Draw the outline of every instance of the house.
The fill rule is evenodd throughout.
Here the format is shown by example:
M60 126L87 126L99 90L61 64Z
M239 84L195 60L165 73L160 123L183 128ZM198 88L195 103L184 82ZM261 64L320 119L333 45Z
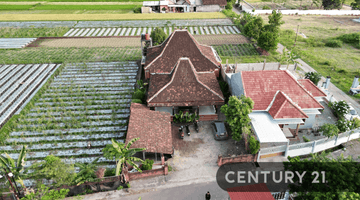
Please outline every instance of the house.
M126 138L126 141L129 141L134 138L140 138L137 142L133 143L131 147L134 148L146 148L145 152L143 152L143 159L145 160L146 157L145 154L151 154L155 155L155 161L157 161L158 155L160 153L161 161L162 165L164 165L164 155L170 157L173 153L172 137L171 118L170 114L165 112L152 111L145 105L136 103L132 103L130 109L130 116Z
M157 12L165 11L170 12L217 12L224 8L228 1L224 0L171 0L161 0L159 1L144 1L143 3L143 7L148 7L152 9L152 11Z
M266 71L242 71L233 75L227 80L232 94L238 96L244 95L251 98L254 102L254 107L253 111L249 116L252 120L251 125L259 140L262 147L286 144L288 142L287 138L296 138L298 134L299 129L306 129L313 128L316 116L322 113L319 111L325 108L319 103L327 95L309 80L305 79L297 80L288 70L270 70Z
M214 71L206 71L200 72L196 70L195 63L199 63L197 62L193 63L191 58L182 57L177 60L174 67L170 73L158 73L151 75L147 97L147 106L156 111L169 112L172 116L180 111L199 114L200 118L199 121L214 120L218 119L216 108L217 109L224 104L224 97L222 93L216 77Z
M227 191L229 195L231 200L247 200L251 199L262 200L274 200L274 198L272 194L265 183L260 183L251 185L235 187L231 188L228 188Z
M181 30L174 30L168 38L160 45L148 48L147 53L145 59L144 72L145 70L145 79L149 79L151 75L156 74L170 74L173 70L177 63L179 58L189 58L191 62L195 68L196 72L214 72L217 78L219 74L221 64L221 60L214 49L210 46L202 45L198 43L190 33L185 29Z

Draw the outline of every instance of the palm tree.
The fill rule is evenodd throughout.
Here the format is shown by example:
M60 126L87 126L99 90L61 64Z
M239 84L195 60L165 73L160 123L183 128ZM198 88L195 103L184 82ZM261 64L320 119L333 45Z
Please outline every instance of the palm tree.
M123 170L122 171L121 169L125 169L127 172L127 164L129 164L134 167L134 168L140 172L142 172L141 169L133 162L145 162L141 159L136 157L132 157L135 153L140 152L146 150L146 148L136 148L130 149L130 146L135 142L141 138L135 138L131 140L130 140L126 146L125 143L121 143L116 141L113 139L111 140L113 146L120 155L117 162L116 171L115 175L118 176L119 176L120 172L120 169L123 177L124 177Z
M0 171L4 172L2 173L7 173L12 172L14 179L21 184L24 189L25 192L26 190L26 188L21 178L23 174L24 170L25 161L26 153L26 147L28 146L23 146L23 147L20 152L19 156L16 162L6 153L5 152L6 157L2 155L0 155Z
M86 182L94 182L97 178L95 172L97 168L97 162L99 159L100 158L96 158L95 160L90 163L75 163L75 166L80 168L79 173L78 172L75 179L75 183L78 185L80 185Z

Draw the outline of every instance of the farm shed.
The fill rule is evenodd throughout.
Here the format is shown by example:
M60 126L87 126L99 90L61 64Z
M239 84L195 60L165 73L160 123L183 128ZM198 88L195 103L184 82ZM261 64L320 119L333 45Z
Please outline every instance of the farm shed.
M134 148L147 148L143 154L143 158L145 161L145 152L150 153L155 154L155 161L157 161L157 157L158 153L160 153L162 165L164 165L164 154L170 155L173 154L172 138L171 125L171 118L170 114L165 112L153 111L146 107L145 105L136 103L132 103L130 107L130 116L127 134L126 141L129 141L134 138L141 138L131 146Z

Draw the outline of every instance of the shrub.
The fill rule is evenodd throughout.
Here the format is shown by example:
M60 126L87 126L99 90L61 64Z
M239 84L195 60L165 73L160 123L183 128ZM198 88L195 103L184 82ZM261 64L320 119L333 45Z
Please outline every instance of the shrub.
M127 188L130 188L130 184L128 183L126 184Z
M339 132L345 132L350 130L352 125L352 122L347 120L343 118L341 119L339 119L336 123L336 125L339 130Z
M168 36L163 30L164 29L162 29L158 27L157 26L153 32L152 30L150 37L151 35L152 40L154 45L158 45L162 43L164 41L165 41Z
M225 7L226 10L232 10L233 6L231 4L227 3Z
M352 45L356 47L356 48L360 48L360 33L353 33L349 34L345 34L338 37L336 38L338 39L345 43L351 44Z
M36 193L32 192L31 192L21 199L22 200L40 200L38 199L45 200L60 200L65 199L66 196L70 190L69 189L51 190L50 189L50 188L44 185L41 185L39 189L38 189Z
M143 163L141 169L144 170L151 170L153 166L154 160L152 160L146 159Z
M340 9L341 9L342 5L343 4L345 0L322 0L322 4L325 10Z
M304 143L305 142L310 142L310 138L309 140L306 136L303 136Z
M271 8L269 6L265 5L265 7L264 5L262 9L265 10L270 10Z
M132 96L132 99L138 99L142 101L143 102L147 101L145 99L145 92L143 90L137 89L136 89Z
M140 99L132 99L132 101L130 102L134 103L138 103L142 104L142 100Z
M319 130L321 132L323 132L323 135L329 138L334 137L332 136L337 136L339 132L339 130L337 126L333 124L325 124L321 126Z
M329 106L332 110L335 116L339 118L344 118L345 114L347 114L348 113L350 108L348 104L344 101L341 101L337 102L333 102L335 103L329 102Z
M123 188L123 186L120 186L116 189L118 190L122 190Z
M321 74L320 74L317 72L309 72L305 73L305 79L309 79L310 80L316 85L318 85L318 83L321 79Z
M360 119L356 118L355 117L352 121L352 129L355 129L360 127Z
M105 172L105 175L103 176L107 177L111 176L115 176L116 169L114 168L107 168Z
M249 146L251 153L251 154L255 154L259 151L260 147L260 142L257 140L252 136L251 135L248 141L249 145Z
M353 2L350 4L352 8L352 10L360 10L360 0L355 0L355 2Z
M229 90L229 88L228 84L224 81L221 81L219 82L220 88L225 98L225 103L227 103L231 94Z
M134 13L141 13L141 6L137 6L139 7L134 7L133 10Z
M164 7L163 6L162 11L166 11L166 8Z
M279 41L279 36L277 31L273 31L269 30L270 31L262 31L259 36L257 45L261 48L267 51L278 48L277 47L277 45Z
M342 47L342 41L338 40L328 40L325 44L325 46L330 47L336 47L334 48L338 47Z

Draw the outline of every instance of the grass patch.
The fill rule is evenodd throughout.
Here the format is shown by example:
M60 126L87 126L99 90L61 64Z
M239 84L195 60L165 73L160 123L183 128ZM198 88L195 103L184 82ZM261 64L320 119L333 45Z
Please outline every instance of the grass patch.
M103 47L105 48L28 48L22 49L4 50L0 50L0 64L21 64L44 63L52 63L75 62L86 62L105 61L103 62L112 61L121 61L136 60L141 58L141 50L138 48L109 48Z
M155 20L178 19L207 19L222 18L226 18L226 16L219 12L203 12L201 13L177 13L157 14L159 13L143 14L4 14L0 15L0 21L73 21L71 20L86 21L109 20L119 21L126 20Z
M235 63L237 62L238 64L243 63L263 63L265 58L267 63L274 62L279 62L278 57L279 53L278 53L275 51L270 51L269 54L271 55L267 56L254 55L252 56L223 56L219 55L222 61L222 64L225 64L227 58L229 63Z
M248 56L259 55L259 53L258 53L253 45L249 43L244 43L246 44L235 44L233 45L229 44L219 45L213 46L219 55L220 56L236 56L234 57L243 56Z
M0 28L0 38L17 38L36 37L59 37L64 35L69 29L68 27L45 28L12 28L6 27L8 28Z
M130 10L137 6L138 5L42 5L34 8L34 10Z
M0 10L28 10L33 7L35 6L33 5L0 5Z

